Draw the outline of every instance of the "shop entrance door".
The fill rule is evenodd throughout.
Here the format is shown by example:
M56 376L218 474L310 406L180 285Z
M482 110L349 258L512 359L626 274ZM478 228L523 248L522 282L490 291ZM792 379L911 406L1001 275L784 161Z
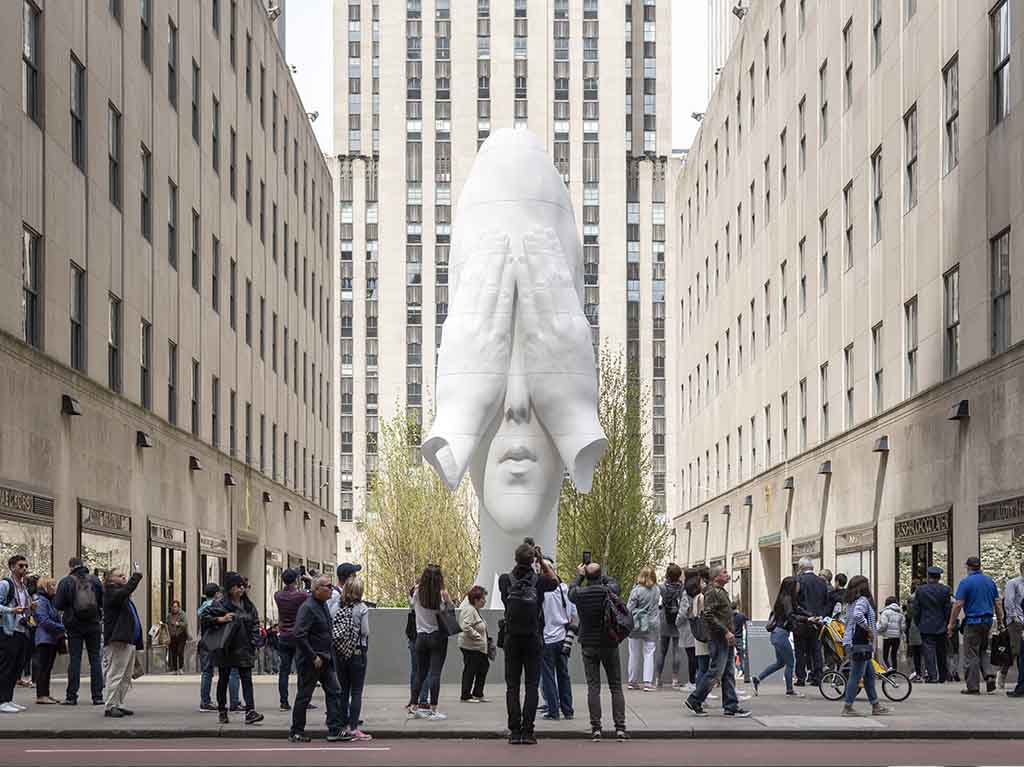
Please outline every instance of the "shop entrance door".
M910 594L911 582L916 579L923 583L925 581L927 568L931 566L937 566L943 569L943 580L948 583L949 573L949 546L947 538L931 541L910 544L898 545L896 549L898 590L901 603L905 603Z

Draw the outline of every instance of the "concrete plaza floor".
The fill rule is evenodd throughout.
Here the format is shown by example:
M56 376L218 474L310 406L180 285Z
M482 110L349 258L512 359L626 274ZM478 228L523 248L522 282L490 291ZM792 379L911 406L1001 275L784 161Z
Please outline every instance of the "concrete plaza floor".
M741 703L754 713L750 719L723 718L719 700L708 701L709 718L694 718L683 707L684 694L667 688L656 692L626 691L627 727L634 738L727 737L788 738L1024 738L1024 700L1007 698L1001 690L994 695L961 696L962 684L916 685L905 703L890 703L892 716L852 718L840 717L841 702L826 701L815 688L801 688L807 697L793 699L784 695L781 680L772 679L761 686L760 695ZM30 738L51 735L66 738L148 738L220 736L286 737L291 714L278 710L276 677L255 676L256 707L267 717L259 726L244 726L241 714L232 714L230 725L219 725L215 714L198 712L198 676L147 676L135 682L126 702L135 716L118 719L104 717L102 707L89 705L86 681L84 702L75 707L35 705L34 690L18 688L15 699L29 709L19 714L0 714L0 738ZM489 704L460 703L458 687L443 685L439 708L450 717L441 723L408 718L404 709L409 689L396 685L372 685L365 690L363 704L364 729L378 738L499 738L505 734L504 684L493 672L486 688ZM574 686L575 719L568 721L537 720L537 737L582 738L590 733L584 684ZM314 698L320 709L310 712L307 733L314 735L325 733L323 696L320 690ZM611 727L610 695L604 689L602 703L605 730ZM52 690L54 697L62 697L65 679L55 678ZM857 707L866 714L869 708L861 695ZM294 697L295 684L293 676L290 693Z

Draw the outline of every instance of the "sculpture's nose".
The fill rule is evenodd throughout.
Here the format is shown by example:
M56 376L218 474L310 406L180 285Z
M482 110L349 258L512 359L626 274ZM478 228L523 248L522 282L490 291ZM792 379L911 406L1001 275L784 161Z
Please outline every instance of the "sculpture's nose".
M503 414L504 420L519 424L527 423L529 419L530 402L524 364L520 338L517 334L513 340L513 346L510 358L510 367Z

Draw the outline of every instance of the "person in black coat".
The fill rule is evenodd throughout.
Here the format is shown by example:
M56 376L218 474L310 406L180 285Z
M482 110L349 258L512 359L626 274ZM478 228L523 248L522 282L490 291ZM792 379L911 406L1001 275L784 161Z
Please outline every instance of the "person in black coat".
M141 572L135 572L129 579L121 569L115 568L107 572L103 593L103 633L104 637L103 666L105 670L105 716L119 718L134 713L123 705L132 680L137 650L144 649L142 622L131 597L143 577Z
M812 686L819 685L823 672L823 659L818 625L808 622L797 624L794 634L796 686L803 686L808 683ZM809 616L820 617L831 616L833 605L829 604L830 587L825 580L813 571L813 561L806 557L800 560L799 565L800 572L797 578L799 585L799 604Z
M218 670L217 701L220 723L228 723L227 695L229 678L232 669L237 669L242 688L246 711L245 724L256 724L265 718L255 710L252 675L257 649L263 644L260 634L260 621L257 608L247 596L245 579L237 572L230 571L225 574L224 595L216 600L203 612L201 620L204 631L203 642Z
M926 571L927 582L918 587L913 598L913 619L921 635L923 652L928 683L941 683L947 680L947 667L946 630L951 609L951 588L939 581L943 572L939 566L929 566Z
M341 721L341 690L336 673L335 660L332 643L332 620L326 603L332 592L332 584L329 576L318 576L312 583L311 598L304 601L297 611L293 634L295 646L298 687L294 702L289 740L296 743L309 742L310 738L305 732L307 709L318 682L324 691L326 699L326 717L328 729L327 741L352 740L351 735L343 737Z

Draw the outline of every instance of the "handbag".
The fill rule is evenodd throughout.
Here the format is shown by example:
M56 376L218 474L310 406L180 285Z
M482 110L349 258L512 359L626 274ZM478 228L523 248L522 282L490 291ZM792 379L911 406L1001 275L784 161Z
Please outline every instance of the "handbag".
M494 661L496 658L497 650L495 642L493 638L489 637L487 639L487 656L490 661Z
M56 646L56 650L58 655L64 655L68 654L68 647L67 640L66 636L61 636L57 641Z
M439 629L449 637L458 635L462 631L457 618L454 607L450 607L438 611L438 623Z

